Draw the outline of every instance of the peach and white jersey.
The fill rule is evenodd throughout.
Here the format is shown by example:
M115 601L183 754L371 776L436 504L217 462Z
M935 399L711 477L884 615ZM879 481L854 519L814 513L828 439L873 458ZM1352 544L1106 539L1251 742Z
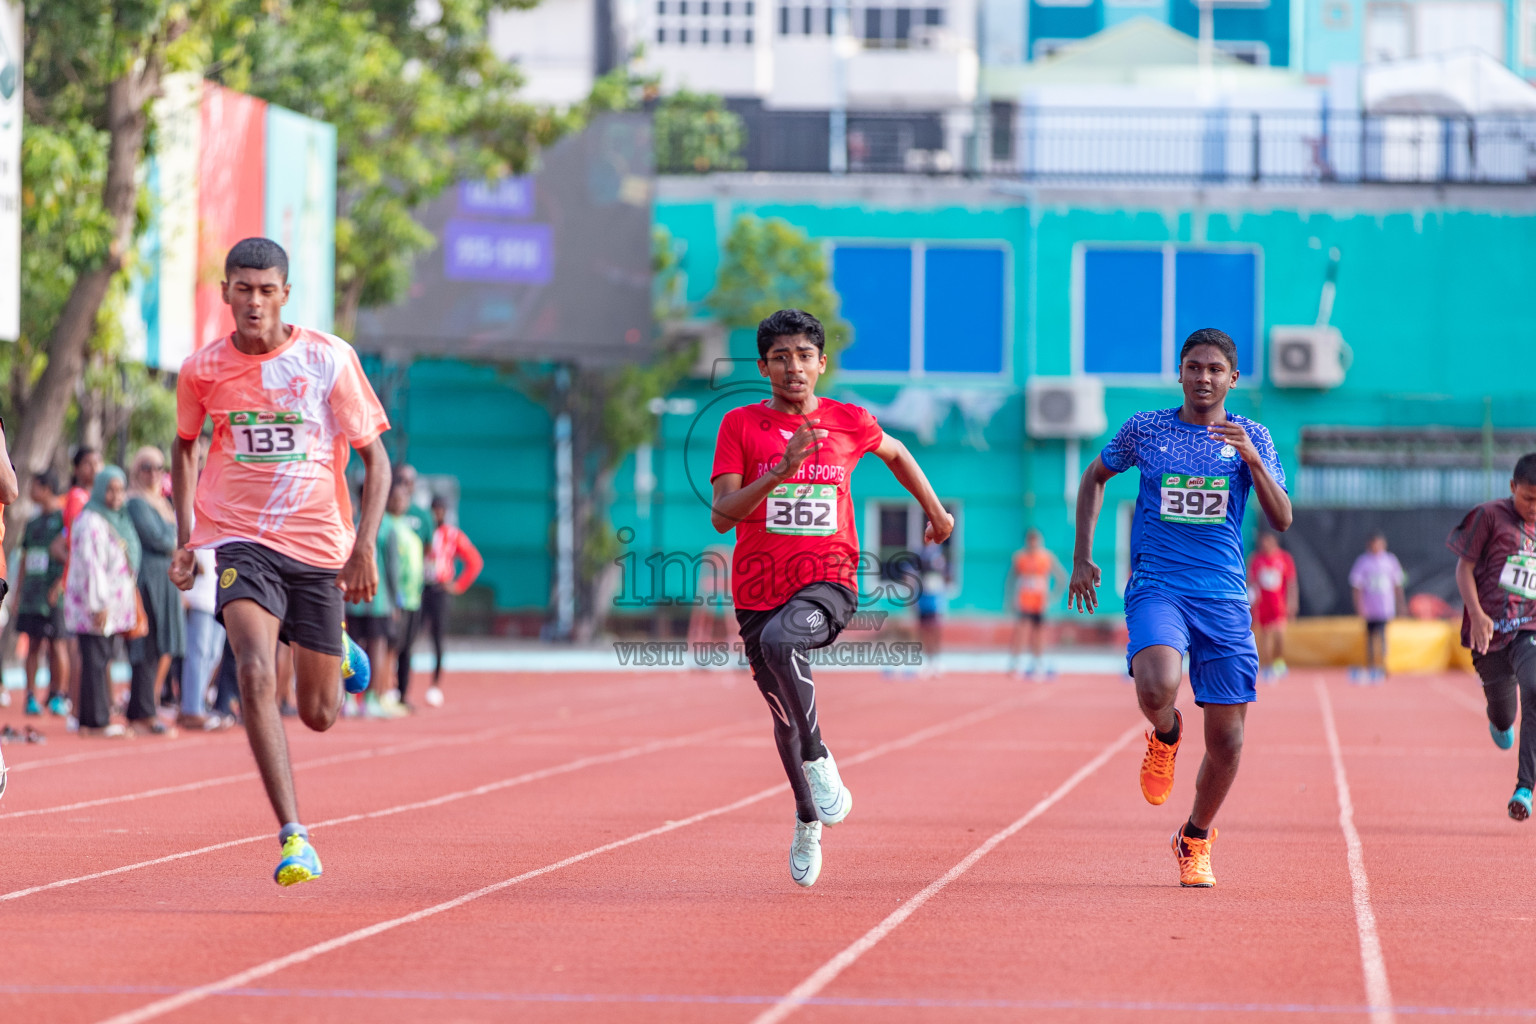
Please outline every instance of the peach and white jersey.
M364 448L389 428L388 420L351 346L335 336L296 326L287 342L269 354L249 355L236 348L232 334L200 349L183 363L177 386L177 435L187 441L198 437L207 416L213 420L212 446L196 490L192 548L216 547L238 541L254 542L315 567L341 569L351 552L355 534L345 472L351 447Z

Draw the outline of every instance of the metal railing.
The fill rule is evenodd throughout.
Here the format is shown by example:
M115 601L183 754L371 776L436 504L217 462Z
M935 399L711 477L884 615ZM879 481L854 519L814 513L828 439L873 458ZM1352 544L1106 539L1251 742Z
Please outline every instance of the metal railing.
M994 102L989 108L924 111L848 111L848 167L851 172L1006 177L1031 182L1261 185L1384 184L1525 184L1536 182L1536 116L1443 116L1302 110L1041 108ZM748 116L748 170L819 172L829 169L830 159L822 157L828 136L821 120L806 110L784 118L774 111L759 110ZM793 166L779 166L775 153L797 152Z

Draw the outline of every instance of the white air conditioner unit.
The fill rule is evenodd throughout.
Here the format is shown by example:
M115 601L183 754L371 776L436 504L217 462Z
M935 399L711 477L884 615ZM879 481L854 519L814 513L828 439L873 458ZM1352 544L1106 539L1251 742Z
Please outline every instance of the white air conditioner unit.
M1270 355L1269 382L1278 387L1329 389L1339 386L1344 380L1349 352L1338 329L1330 326L1273 326L1270 331L1269 346Z
M1044 377L1030 377L1026 384L1026 419L1028 432L1032 437L1077 439L1097 437L1107 430L1103 382L1097 377L1083 376Z

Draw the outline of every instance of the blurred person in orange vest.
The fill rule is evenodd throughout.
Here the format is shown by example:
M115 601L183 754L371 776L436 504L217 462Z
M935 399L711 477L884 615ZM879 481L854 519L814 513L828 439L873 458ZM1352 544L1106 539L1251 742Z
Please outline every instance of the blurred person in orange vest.
M422 595L421 611L432 640L435 658L433 681L424 698L428 706L441 707L445 698L440 687L443 663L444 631L450 596L463 594L478 576L484 565L481 555L462 530L447 521L448 503L441 495L434 495L431 504L431 514L435 525L426 558L426 583Z
M1027 531L1025 546L1013 554L1006 589L1017 614L1010 641L1009 672L1025 674L1030 678L1053 675L1054 671L1045 665L1043 655L1044 638L1043 629L1044 612L1053 587L1065 587L1068 577L1063 565L1053 553L1044 548L1042 532L1032 527ZM1033 665L1025 673L1019 655L1022 643L1027 643L1033 658Z

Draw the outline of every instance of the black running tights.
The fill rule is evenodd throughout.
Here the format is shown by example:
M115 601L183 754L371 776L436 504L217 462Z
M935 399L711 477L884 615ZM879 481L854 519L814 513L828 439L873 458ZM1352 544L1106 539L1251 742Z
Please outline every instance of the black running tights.
M776 746L795 796L798 819L809 823L818 817L801 764L827 755L819 728L814 681L806 651L830 645L858 606L854 592L834 583L816 583L801 589L787 603L770 610L737 610L745 652L753 672L754 679L773 712Z
M1531 789L1536 781L1536 633L1523 631L1503 649L1484 655L1474 655L1473 660L1484 687L1489 721L1496 729L1505 730L1514 724L1517 712L1523 706L1519 734L1518 785Z

